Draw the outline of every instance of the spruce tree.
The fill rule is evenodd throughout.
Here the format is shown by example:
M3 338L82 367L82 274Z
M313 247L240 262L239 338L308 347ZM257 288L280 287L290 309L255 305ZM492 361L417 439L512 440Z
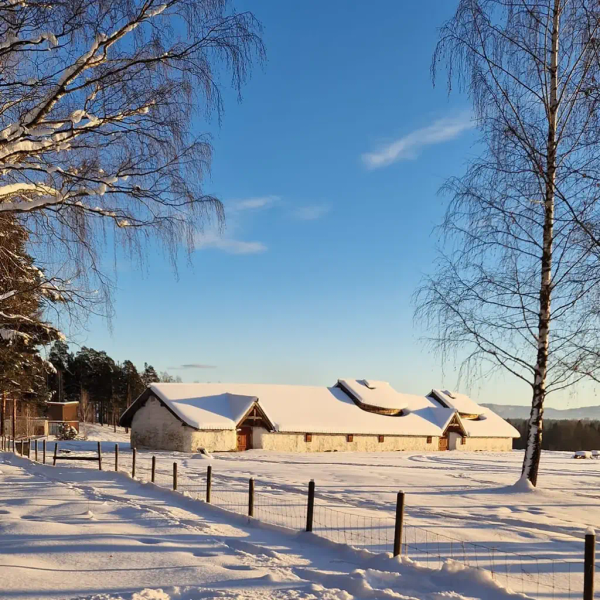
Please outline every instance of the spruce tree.
M3 214L0 218L0 391L19 399L30 400L34 399L43 400L47 395L46 377L53 369L52 365L40 356L40 347L63 338L57 328L44 319L44 312L51 306L55 307L64 300L46 277L43 270L36 265L27 250L28 234L16 218Z

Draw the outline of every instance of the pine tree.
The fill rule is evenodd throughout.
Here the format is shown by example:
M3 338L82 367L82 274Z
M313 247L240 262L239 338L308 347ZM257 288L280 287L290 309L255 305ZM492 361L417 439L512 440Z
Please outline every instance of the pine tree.
M143 382L145 387L146 387L154 383L160 382L160 379L156 371L153 366L148 364L149 363L144 363L144 371L141 376Z
M62 334L54 326L43 319L44 311L51 306L55 307L63 300L51 283L46 280L43 270L37 267L27 251L28 235L18 220L3 214L0 218L0 391L22 399L43 399L46 394L46 375L53 370L52 365L40 356L40 347L62 338Z

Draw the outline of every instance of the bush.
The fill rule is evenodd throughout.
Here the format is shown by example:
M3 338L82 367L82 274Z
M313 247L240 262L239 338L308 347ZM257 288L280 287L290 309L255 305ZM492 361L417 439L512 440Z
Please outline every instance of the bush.
M57 436L56 436L58 440L71 440L75 439L79 432L73 426L66 423L61 423L59 426Z

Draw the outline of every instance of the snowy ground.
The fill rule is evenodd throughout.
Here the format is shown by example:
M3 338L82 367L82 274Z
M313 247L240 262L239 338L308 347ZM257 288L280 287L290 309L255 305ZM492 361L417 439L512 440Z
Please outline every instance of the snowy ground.
M0 584L2 599L187 600L218 598L254 599L258 598L347 600L381 598L436 600L459 599L503 600L517 597L500 588L480 571L450 565L435 571L387 556L373 555L328 543L309 533L295 534L259 524L152 485L139 483L122 474L76 467L42 466L6 453L0 456Z
M405 553L430 567L438 567L448 558L493 571L498 580L516 590L526 592L537 598L581 598L581 579L584 531L591 526L597 529L600 524L600 462L595 460L575 461L569 453L544 453L540 478L541 490L523 491L512 487L519 475L522 453L404 453L359 454L355 453L285 454L250 451L245 453L215 454L211 460L178 453L157 453L157 483L170 486L172 461L179 463L179 488L196 497L205 498L205 470L210 463L213 471L213 503L240 513L246 512L248 477L256 478L256 516L262 520L297 529L304 527L307 482L314 477L317 488L315 532L321 536L377 552L392 550L394 506L397 490L406 491ZM78 453L90 453L99 439L111 441L103 444L105 469L114 467L112 454L116 441L120 448L119 468L131 472L131 455L125 433L95 426L88 430L88 441L59 444ZM139 451L135 476L148 481L150 475L150 453Z

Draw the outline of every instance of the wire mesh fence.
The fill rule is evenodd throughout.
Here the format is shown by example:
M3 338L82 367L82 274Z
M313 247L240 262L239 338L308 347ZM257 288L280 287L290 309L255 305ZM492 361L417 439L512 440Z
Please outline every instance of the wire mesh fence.
M311 520L309 514L306 490L289 486L282 488L258 481L254 482L251 495L248 482L212 473L210 479L196 469L187 473L179 466L176 485L177 491L198 500L206 501L210 498L210 504L239 515L248 515L252 510L253 517L262 522L298 531L307 529L309 520L313 533L328 540L376 553L393 553L395 532L398 526L393 506L375 516L372 510L346 507L338 501L335 505L316 494ZM563 600L582 597L584 564L581 560L564 560L549 556L520 554L490 545L463 541L413 524L409 518L402 520L400 554L426 567L433 569L447 568L454 563L481 570L503 586L534 598ZM126 451L106 452L108 443L102 449L102 470L120 470L141 481L152 482L163 488L174 489L173 455L153 458L150 453ZM98 468L96 464L89 461L90 451L74 452L64 448L59 454L73 454L73 460L60 464L61 467ZM35 445L22 444L23 454L35 461ZM50 442L46 448L46 464L52 464L54 443ZM42 462L41 442L38 448L38 460ZM12 447L7 444L4 449L11 451Z
M515 553L492 546L459 540L409 523L403 527L403 536L402 553L426 567L438 569L449 561L487 572L497 582L515 592L523 593L538 598L581 598L583 589L583 562L574 560L571 561L542 556L537 556Z

